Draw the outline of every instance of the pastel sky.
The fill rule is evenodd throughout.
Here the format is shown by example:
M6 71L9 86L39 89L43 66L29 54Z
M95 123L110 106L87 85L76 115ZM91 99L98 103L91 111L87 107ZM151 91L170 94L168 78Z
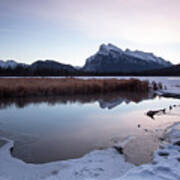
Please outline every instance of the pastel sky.
M174 63L180 63L180 0L94 0L0 0L0 59L15 59L20 62L30 63L38 59L53 59L64 63L76 65L84 65L85 59L96 52L100 44L105 43L112 43L123 49L141 50L151 52L168 60Z

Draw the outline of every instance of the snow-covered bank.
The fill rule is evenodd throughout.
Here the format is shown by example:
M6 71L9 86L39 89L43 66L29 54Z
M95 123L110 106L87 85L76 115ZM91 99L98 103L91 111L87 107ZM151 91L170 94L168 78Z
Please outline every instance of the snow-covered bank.
M9 142L3 146L0 150L0 180L34 180L43 179L52 180L56 179L69 180L85 180L89 179L108 180L112 178L116 178L121 176L127 172L127 171L135 166L125 161L122 155L119 154L116 150L112 148L105 150L96 150L87 154L83 157L79 159L69 160L65 161L61 161L39 165L31 164L24 163L23 161L13 158L10 153L10 149L13 145L12 141L5 139Z
M180 123L176 123L176 124L167 129L164 136L167 143L168 144L161 145L159 149L154 153L154 159L152 163L153 164L144 165L137 167L134 168L129 171L123 176L119 178L113 180L153 180L151 179L158 180L179 180L180 178Z
M156 93L161 96L165 97L169 97L180 98L180 89L168 89L164 90L165 89L161 90L158 90Z
M13 158L10 154L10 149L13 145L12 141L4 139L8 141L0 150L0 180L36 180L40 179L53 180L57 180L61 179L66 180L153 180L179 180L180 178L180 123L177 123L167 129L164 134L164 143L160 147L154 154L154 159L152 163L147 165L135 166L125 161L123 155L121 155L114 149L110 148L106 150L97 150L89 153L83 157L79 159L69 160L50 163L38 165L31 164L27 164L20 160Z
M168 97L180 98L180 80L174 79L176 80L172 79L171 81L167 81L163 83L163 86L167 88L164 88L160 90L159 89L156 93L161 96ZM172 83L169 83L170 82Z
M157 94L161 96L168 97L180 98L180 77L153 77L155 78L151 77L137 77L137 79L142 80L147 80L151 83L150 84L154 81L157 83L161 83L163 88L159 90L156 91L156 95Z

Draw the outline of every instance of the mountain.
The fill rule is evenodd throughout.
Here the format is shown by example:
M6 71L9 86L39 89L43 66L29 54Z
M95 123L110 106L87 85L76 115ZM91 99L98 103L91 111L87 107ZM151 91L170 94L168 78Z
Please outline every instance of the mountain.
M0 60L0 68L5 69L9 68L14 69L18 67L22 67L27 68L30 70L34 71L35 70L40 70L44 69L49 70L63 70L73 72L77 71L76 70L76 68L72 67L74 66L68 65L61 63L51 60L46 60L44 61L40 60L36 61L30 65L25 64L16 62L17 61L12 60L8 60L6 61Z
M49 70L54 70L58 71L62 70L71 72L75 72L76 70L73 66L60 63L52 60L48 60L42 61L43 60L39 60L31 64L30 69L34 71L35 70L39 70L43 69L46 70L44 69Z
M124 51L121 49L111 44L102 44L100 47L98 52L94 55L88 58L83 68L82 68L84 72L111 73L116 73L120 72L122 73L139 72L148 70L159 69L169 67L173 65L169 62L165 60L160 57L155 56L153 53L148 53L140 51L132 51L128 49Z
M136 50L137 51L132 51L128 49L124 51L121 49L111 44L102 44L99 48L98 52L92 56L87 59L85 65L82 67L74 67L70 65L61 63L53 60L46 60L44 61L40 60L36 61L30 65L19 63L13 60L4 61L0 59L0 75L3 76L46 76L71 76L102 75L142 75L140 76L147 75L179 75L179 66L174 65L160 57L155 56L153 53L149 53Z
M18 63L15 61L11 60L7 61L2 61L1 59L0 64L0 75L3 76L58 76L60 75L64 76L68 76L77 75L75 74L79 71L77 69L70 65L63 64L52 60L46 60L44 61L40 60L36 61L30 65L27 65L22 63Z
M0 68L5 69L12 68L10 69L15 69L17 67L22 66L20 67L25 67L28 65L21 63L17 63L16 61L12 60L8 60L6 61L0 60Z

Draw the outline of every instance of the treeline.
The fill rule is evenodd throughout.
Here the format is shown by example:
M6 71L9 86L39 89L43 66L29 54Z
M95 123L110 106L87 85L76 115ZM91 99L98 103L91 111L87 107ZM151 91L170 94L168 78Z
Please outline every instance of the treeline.
M78 75L78 72L75 71L71 72L67 70L63 69L58 69L40 68L32 69L28 67L17 66L16 68L11 68L3 69L5 68L0 68L0 76L73 76Z
M6 68L0 68L0 76L124 76L128 74L126 73L120 73L122 72L116 73L107 73L89 72L85 72L81 70L77 70L71 71L63 69L58 69L40 68L32 69L28 67L17 66L16 68L10 68L4 69Z
M74 70L72 71L64 69L60 69L40 68L32 69L28 67L18 66L15 68L10 68L4 69L6 68L0 68L0 76L180 76L180 65L176 65L169 68L167 68L156 70L146 71L142 72L126 73L125 72L107 73L89 72L85 72L81 70Z

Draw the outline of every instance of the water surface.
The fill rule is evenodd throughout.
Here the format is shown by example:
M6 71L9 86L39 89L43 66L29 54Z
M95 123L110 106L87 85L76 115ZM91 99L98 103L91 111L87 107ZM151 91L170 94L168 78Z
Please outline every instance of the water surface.
M125 93L121 92L102 96L97 95L89 96L58 97L44 98L9 99L1 100L0 105L0 136L14 140L15 142L12 154L16 157L30 163L43 163L52 161L63 160L80 157L92 150L97 149L111 147L115 142L115 141L123 139L129 136L134 136L145 137L148 132L154 131L159 128L164 124L169 124L177 120L171 118L167 119L162 117L158 120L153 120L146 116L146 112L149 110L158 109L174 104L180 104L179 100L168 98L162 98L147 94ZM155 149L157 145L155 141ZM153 147L153 140L151 144Z

